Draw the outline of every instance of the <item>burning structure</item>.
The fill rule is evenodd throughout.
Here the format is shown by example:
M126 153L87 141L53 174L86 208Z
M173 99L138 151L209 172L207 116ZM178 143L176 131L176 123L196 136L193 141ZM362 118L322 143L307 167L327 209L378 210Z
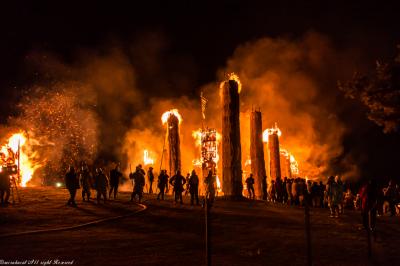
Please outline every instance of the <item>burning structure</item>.
M299 169L298 164L294 156L287 150L281 147L279 142L279 138L281 137L282 133L275 122L274 127L269 129L264 130L263 135L263 140L267 145L267 153L269 160L269 181L284 177L290 178L294 177L299 174Z
M290 159L291 156L290 155L285 149L280 149L280 155L281 171L281 175L284 177L291 178L292 176L291 164Z
M267 193L266 173L264 155L263 145L262 138L262 120L261 111L252 111L250 117L250 145L251 167L251 171L253 175L255 182L255 197L262 199L266 199Z
M240 81L236 75L233 73L228 76L228 79L222 82L220 86L221 91L222 111L222 169L223 191L225 196L235 198L241 198L243 189L242 178L241 153L240 131L239 110L239 94L241 89L241 85Z
M32 179L34 172L42 165L36 162L28 152L26 147L27 143L27 137L22 133L16 133L11 135L8 139L8 141L5 145L1 146L0 155L0 163L1 171L8 171L13 182L13 184L23 186L21 187L26 187L28 182Z
M273 128L267 129L264 131L263 136L264 141L267 142L267 148L269 155L269 168L270 172L269 174L270 180L275 180L281 178L281 169L280 156L279 137L281 136L281 132L276 123L275 122L275 126Z
M175 174L177 170L181 170L181 156L180 145L179 126L182 120L181 116L177 109L173 109L164 113L162 116L162 120L163 124L167 124L167 128L168 150L168 156L169 168L170 176Z

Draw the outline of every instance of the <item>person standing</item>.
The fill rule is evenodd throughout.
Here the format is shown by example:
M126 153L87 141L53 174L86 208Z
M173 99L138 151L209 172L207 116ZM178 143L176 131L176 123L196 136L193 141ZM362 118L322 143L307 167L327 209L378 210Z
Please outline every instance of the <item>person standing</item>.
M143 190L145 183L145 176L143 168L142 170L140 164L136 169L135 173L131 174L130 175L130 179L132 179L134 183L133 191L131 195L131 202L135 199L137 194L139 198L139 201L137 202L141 203L141 201L143 194Z
M370 180L361 188L359 193L361 201L361 211L363 226L368 232L372 232L375 236L376 221L377 211L378 191L378 187L376 182L373 178L372 180Z
M108 179L104 172L102 168L98 168L100 169L97 169L97 174L95 179L97 194L97 201L99 204L102 196L105 204L107 200L107 194L108 182L109 184Z
M78 188L79 190L79 181L77 175L73 166L70 166L68 171L65 176L65 184L67 189L68 189L70 196L69 201L68 199L67 205L69 205L75 207L77 206L75 200L76 192Z
M87 201L90 201L91 191L90 192L91 186L91 175L88 168L86 164L83 164L81 168L80 177L80 181L82 188L82 198L84 202L85 200L85 196L87 197Z
M184 203L183 202L182 194L184 190L184 185L186 182L185 177L181 175L181 171L179 170L177 170L176 175L172 176L169 182L173 187L174 192L175 196L175 202L176 204L179 198L180 204L182 204Z
M332 217L338 218L339 216L339 190L338 185L333 176L330 176L328 180L327 187L328 202L330 209L330 213L331 213L330 217L334 218Z
M153 167L149 167L149 169L147 173L148 178L150 186L149 184L149 194L152 194L153 192L152 185L154 181Z
M168 182L168 180L169 176L167 175L166 170L161 170L161 172L159 176L158 177L158 184L159 192L157 196L157 200L160 200L160 197L163 201L164 200L165 190L167 186Z
M208 199L211 204L214 202L216 192L215 188L215 184L216 180L215 176L213 176L211 169L208 173L208 174L204 181L206 188L206 199Z
M251 173L249 177L247 178L245 182L246 182L248 192L249 196L249 198L254 200L255 199L254 182L253 174Z
M199 199L198 195L199 185L199 179L194 169L192 172L189 178L188 183L188 187L191 199L191 205L195 204L194 203L194 200L196 200L196 205L199 205Z
M0 167L0 198L1 204L6 204L10 203L8 202L10 193L10 180L9 176L5 170Z
M116 199L116 195L117 197L119 183L122 176L122 173L120 172L120 168L118 164L115 168L110 171L110 183L109 198L111 199L112 192L114 192L114 199Z

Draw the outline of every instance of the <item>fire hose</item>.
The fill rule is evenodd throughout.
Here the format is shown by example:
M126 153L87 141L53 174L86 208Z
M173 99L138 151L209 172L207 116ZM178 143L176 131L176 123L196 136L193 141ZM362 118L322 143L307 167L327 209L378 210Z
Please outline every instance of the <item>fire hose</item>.
M133 216L146 210L147 206L143 204L138 203L134 203L137 205L142 208L131 213L126 214L107 218L100 219L85 223L72 226L68 226L49 229L45 229L35 230L20 232L4 234L0 235L0 239L3 238L18 236L29 235L45 233L57 232L75 230L94 225L97 225L101 223L113 221Z

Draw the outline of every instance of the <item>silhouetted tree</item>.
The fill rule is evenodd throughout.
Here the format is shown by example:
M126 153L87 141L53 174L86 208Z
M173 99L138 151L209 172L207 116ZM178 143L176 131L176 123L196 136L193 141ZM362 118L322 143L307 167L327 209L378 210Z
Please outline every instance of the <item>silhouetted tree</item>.
M344 92L345 97L357 100L359 101L368 108L367 118L379 125L383 127L383 131L386 133L399 131L400 119L400 44L397 57L391 63L376 61L376 70L372 73L361 73L357 72L353 75L352 79L344 83L339 82L338 85L339 89Z

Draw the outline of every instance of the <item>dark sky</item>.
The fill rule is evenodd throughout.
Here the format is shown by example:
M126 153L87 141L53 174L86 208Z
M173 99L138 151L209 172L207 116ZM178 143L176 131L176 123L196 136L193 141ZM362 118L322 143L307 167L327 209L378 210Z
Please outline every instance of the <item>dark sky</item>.
M195 89L203 84L215 81L217 70L223 67L238 45L265 36L272 37L287 36L293 38L299 37L311 30L327 35L337 49L355 48L365 55L365 62L370 62L372 67L376 58L390 58L395 52L395 47L400 39L400 30L399 1L324 1L151 1L41 1L2 1L0 5L0 88L1 106L0 121L5 122L7 117L13 114L13 105L17 100L22 90L32 81L32 77L26 73L27 57L32 51L46 51L56 55L65 62L75 62L77 51L84 49L99 49L108 43L117 41L119 45L129 47L145 34L153 33L163 36L163 41L168 44L163 52L176 58L184 58L183 62L190 62L190 67L184 64L168 65L161 66L168 74L181 73L189 73L192 86L182 93L195 94ZM379 128L366 121L365 124L373 131L356 130L345 139L345 146L350 149L352 140L365 136L366 144L376 140L372 148L360 149L360 153L367 153L373 156L382 153L388 145L398 145L398 136L383 136ZM393 154L391 163L395 164L398 156ZM378 173L380 170L378 165L374 172Z
M162 33L168 41L168 53L190 56L196 66L196 74L198 85L213 80L217 67L223 67L227 59L239 44L265 36L273 37L280 36L299 36L310 30L315 30L330 37L337 47L358 46L372 56L384 56L393 51L394 44L399 40L400 34L397 28L400 23L398 12L400 4L391 4L387 1L346 1L341 4L336 1L163 1L142 1L15 1L1 2L0 30L1 34L0 51L0 58L2 98L13 95L12 87L24 82L23 70L26 56L31 50L42 50L54 52L68 60L73 60L73 56L77 49L86 48L96 48L109 41L116 39L123 44L127 45L145 32L155 32Z

